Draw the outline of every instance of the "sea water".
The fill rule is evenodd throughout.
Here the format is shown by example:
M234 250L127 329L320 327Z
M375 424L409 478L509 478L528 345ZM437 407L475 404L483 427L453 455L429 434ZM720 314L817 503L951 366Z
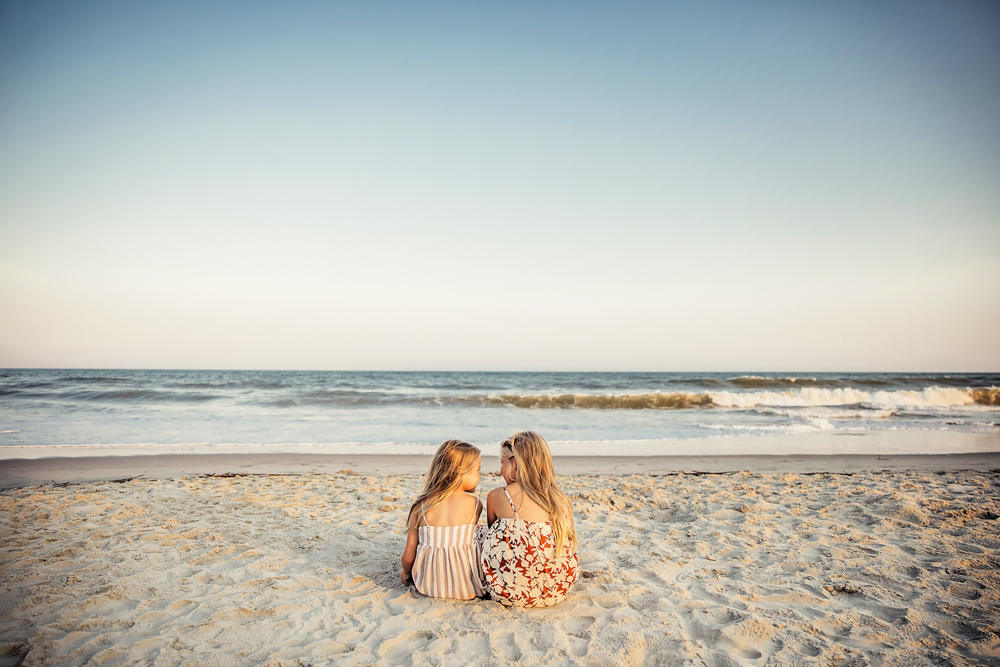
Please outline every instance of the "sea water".
M351 372L147 370L33 370L0 370L0 454L31 451L33 456L98 455L177 452L353 452L427 454L445 439L458 438L489 447L517 430L532 429L544 435L557 453L634 455L677 452L678 442L686 443L684 453L711 452L713 438L741 435L737 453L764 453L761 435L821 433L846 435L880 431L952 431L984 435L986 444L1000 442L1000 374L824 373L631 373Z

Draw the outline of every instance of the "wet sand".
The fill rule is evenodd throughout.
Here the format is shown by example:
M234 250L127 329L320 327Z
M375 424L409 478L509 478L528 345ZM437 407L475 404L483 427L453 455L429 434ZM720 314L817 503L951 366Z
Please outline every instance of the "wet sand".
M292 474L321 472L334 473L347 469L360 474L423 474L429 467L430 456L402 455L247 454L227 454L183 455L167 454L139 456L69 457L0 460L0 489L29 485L106 481L138 476L155 479L166 479L184 476L225 473ZM936 455L826 455L742 456L555 457L556 470L563 475L628 474L666 474L680 471L777 473L856 472L885 470L930 472L967 470L986 471L1000 467L1000 452ZM498 466L492 458L484 457L483 472Z

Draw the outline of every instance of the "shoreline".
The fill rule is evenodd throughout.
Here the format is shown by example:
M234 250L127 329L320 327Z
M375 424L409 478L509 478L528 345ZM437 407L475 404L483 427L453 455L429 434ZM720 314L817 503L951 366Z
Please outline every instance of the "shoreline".
M354 473L364 475L421 475L427 472L432 457L420 455L383 455L263 453L259 454L171 454L128 456L61 457L27 459L0 459L0 490L52 484L104 482L129 478L160 479L226 474L261 475L292 475ZM639 474L658 475L685 473L817 474L822 473L842 474L889 471L904 471L926 473L965 471L990 472L1000 469L1000 452L886 455L881 454L677 456L554 456L558 476L597 475L619 476ZM484 455L483 474L495 473L495 461Z
M622 457L783 456L818 455L929 455L1000 452L1000 429L978 432L941 430L878 430L839 429L819 432L714 435L697 438L669 438L594 440L547 440L553 457ZM169 455L207 456L212 455L316 455L363 456L432 456L440 443L396 443L390 442L346 443L229 443L0 445L0 460L88 457L112 458ZM486 458L495 455L498 441L483 442L468 440L483 451Z

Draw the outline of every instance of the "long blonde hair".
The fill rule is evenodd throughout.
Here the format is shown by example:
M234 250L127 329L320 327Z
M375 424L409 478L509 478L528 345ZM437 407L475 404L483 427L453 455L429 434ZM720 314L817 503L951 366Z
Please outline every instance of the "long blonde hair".
M517 481L526 495L550 515L555 542L555 553L557 558L561 556L563 545L568 544L574 552L577 548L577 541L570 499L557 487L550 450L544 437L532 431L523 431L512 436L501 443L501 459L507 459L513 457L517 465Z
M478 448L466 442L453 439L444 442L437 450L431 463L423 491L411 506L407 520L408 525L416 508L426 501L430 501L428 506L423 508L424 513L437 506L453 493L460 490L466 476L477 468L481 452Z

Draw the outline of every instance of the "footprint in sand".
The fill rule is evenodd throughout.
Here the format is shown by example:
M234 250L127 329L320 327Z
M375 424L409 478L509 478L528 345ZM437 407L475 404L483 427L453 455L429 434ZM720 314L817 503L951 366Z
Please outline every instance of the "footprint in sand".
M408 630L386 639L378 647L378 655L386 664L391 665L409 664L411 655L427 647L437 636L434 632L427 630Z

